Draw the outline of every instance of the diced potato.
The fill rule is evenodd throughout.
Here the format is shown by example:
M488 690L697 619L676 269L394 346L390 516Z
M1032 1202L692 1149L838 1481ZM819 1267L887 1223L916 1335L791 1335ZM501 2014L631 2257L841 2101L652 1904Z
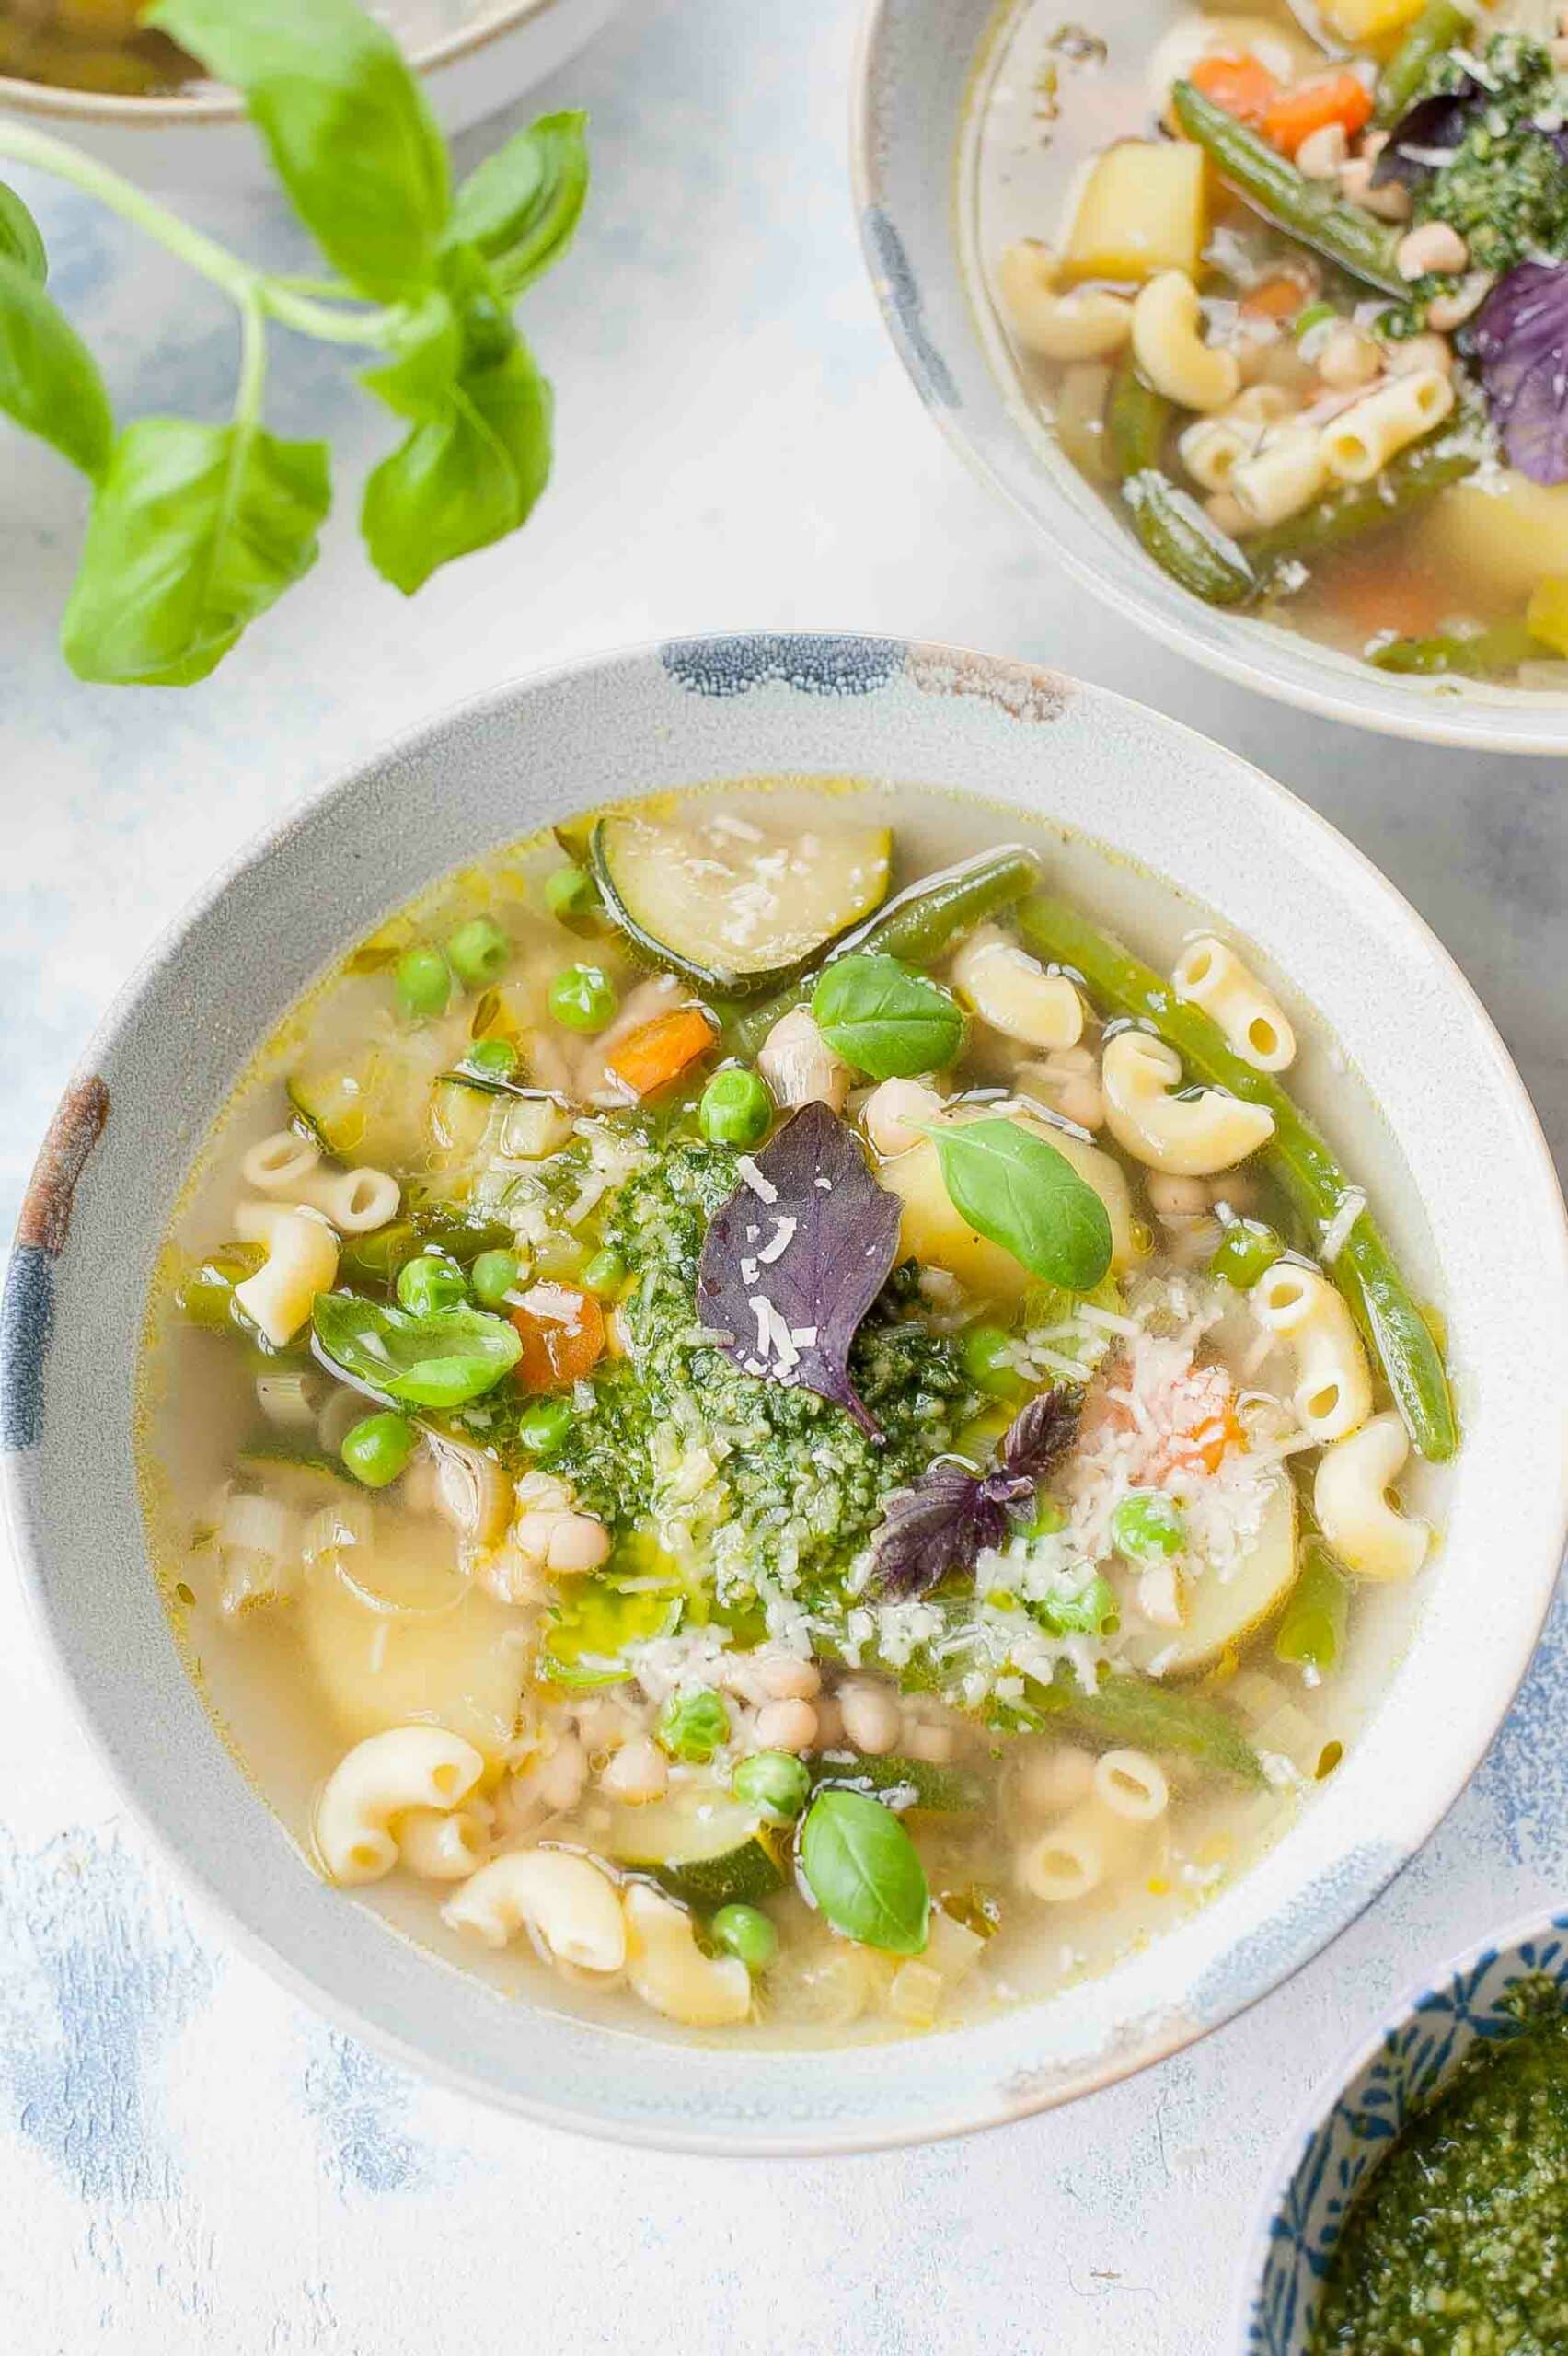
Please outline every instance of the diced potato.
M1444 491L1420 526L1418 546L1426 566L1445 583L1458 608L1477 596L1517 611L1545 576L1568 575L1568 486L1542 486L1512 470L1502 477L1461 481Z
M879 1182L901 1196L904 1206L900 1249L904 1254L951 1271L974 1294L1001 1302L1016 1301L1035 1280L1012 1253L970 1229L951 1201L934 1144L928 1139L879 1168ZM1006 1117L1055 1148L1105 1203L1113 1230L1113 1269L1119 1274L1138 1257L1134 1236L1130 1193L1120 1166L1111 1156L1064 1131L1020 1113Z
M1140 283L1168 269L1178 269L1196 277L1207 232L1205 160L1202 149L1188 141L1126 141L1112 146L1098 156L1083 190L1062 266L1062 284L1095 280Z
M353 1557L382 1551L356 1548L319 1558L311 1567L302 1600L302 1624L308 1658L346 1744L390 1727L412 1723L438 1725L473 1743L494 1764L513 1737L526 1659L518 1616L437 1561L446 1543L432 1527L432 1560L424 1576L413 1563L373 1562L362 1567Z
M1357 45L1382 43L1405 31L1422 13L1425 0L1320 0L1320 13L1328 28L1347 42Z

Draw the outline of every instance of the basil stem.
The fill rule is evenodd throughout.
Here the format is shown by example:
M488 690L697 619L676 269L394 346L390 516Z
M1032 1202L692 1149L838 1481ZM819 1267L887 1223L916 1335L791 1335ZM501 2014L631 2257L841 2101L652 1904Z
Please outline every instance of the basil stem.
M1188 1075L1266 1108L1275 1119L1274 1134L1263 1153L1299 1215L1319 1237L1333 1224L1351 1184L1320 1136L1273 1079L1234 1055L1213 1022L1196 1007L1177 1000L1169 984L1059 899L1036 895L1020 912L1020 931L1036 954L1076 972L1106 1011L1147 1022L1183 1057ZM1440 1350L1369 1212L1363 1210L1327 1272L1344 1296L1377 1351L1391 1391L1418 1450L1430 1461L1447 1461L1458 1448L1457 1422Z
M825 964L857 952L879 952L917 967L932 964L961 935L1031 891L1039 881L1039 862L1033 853L1019 846L1008 846L946 869L907 888L837 944ZM725 1045L731 1054L754 1057L780 1016L810 999L824 967L818 967L794 979L771 996L733 1013L726 1027Z
M1335 183L1310 181L1279 149L1205 96L1192 82L1179 79L1172 90L1172 112L1185 135L1205 150L1227 182L1285 233L1310 246L1356 277L1384 292L1403 297L1408 291L1395 260L1401 232L1331 192Z

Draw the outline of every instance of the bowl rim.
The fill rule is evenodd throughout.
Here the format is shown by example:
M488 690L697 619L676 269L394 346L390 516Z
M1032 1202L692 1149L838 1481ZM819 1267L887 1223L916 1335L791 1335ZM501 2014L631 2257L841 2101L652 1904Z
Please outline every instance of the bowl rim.
M1568 1524L1565 1494L1551 1568L1517 1652L1494 1677L1501 1705L1400 1831L1404 1846L1381 1848L1375 1865L1335 1900L1331 1932L1297 1932L1255 1960L1245 1981L1198 2016L1186 2013L1146 2025L1144 2037L1074 2064L1070 2086L1043 2084L1005 2098L993 2079L976 2073L973 2093L929 2121L801 2130L791 2125L743 2139L732 2126L680 2126L583 2112L544 2094L491 2085L438 2050L372 2018L248 1922L224 1883L193 1860L140 1791L79 1680L44 1566L48 1542L31 1515L24 1472L32 1450L0 1449L0 1486L31 1624L96 1757L154 1853L237 1946L300 2002L414 2074L510 2113L623 2144L749 2157L802 2157L905 2147L997 2127L1097 2092L1193 2044L1260 2002L1334 1942L1402 1871L1467 1788L1523 1681L1550 1608ZM259 866L325 808L353 794L393 756L438 747L455 723L503 710L537 690L662 662L686 649L755 649L778 643L777 632L741 630L646 641L541 664L444 707L425 720L370 745L307 790L225 859L161 928L93 1030L43 1139L35 1175L43 1170L75 1091L135 1016L149 984L241 875ZM1533 1161L1556 1207L1555 1260L1568 1278L1568 1209L1536 1110L1501 1036L1468 977L1420 913L1359 847L1278 780L1199 731L1113 690L1034 664L938 641L824 630L789 633L790 646L885 651L949 666L972 665L1011 696L1021 684L1122 709L1245 771L1254 790L1332 842L1444 973L1475 1019L1479 1040L1518 1114L1520 1152ZM8 1321L0 1335L0 1360L27 1359L35 1345ZM271 1814L252 1784L253 1805Z
M242 99L221 91L188 98L175 94L148 98L90 92L65 86L38 83L20 76L0 75L0 108L57 124L87 123L121 129L155 131L186 127L203 128L241 124L248 120ZM498 12L482 22L446 35L406 55L411 70L422 79L456 64L533 19L570 4L570 0L506 0Z
M1052 559L1113 612L1205 668L1251 691L1359 730L1449 747L1519 756L1562 755L1568 750L1568 699L1562 703L1554 724L1533 725L1530 706L1490 705L1458 694L1444 699L1421 692L1367 709L1334 685L1334 676L1325 664L1322 677L1282 675L1270 659L1268 641L1261 638L1256 656L1209 641L1185 611L1199 602L1184 591L1167 612L1144 587L1146 559L1125 568L1126 577L1105 571L1065 532L1050 539ZM878 156L877 118L884 87L879 59L894 13L909 0L862 0L850 73L849 109L849 171L859 244L886 337L930 419L970 469L1039 535L1049 524L962 424L958 407L936 396L930 377L916 362L870 225L875 219L892 219ZM995 0L972 65L960 111L965 111L974 70L1021 0ZM1505 733L1488 723L1486 713L1506 711L1515 724ZM971 301L961 260L954 251L954 275ZM1033 477L1057 495L1043 468L1034 468ZM1316 642L1298 633L1305 648Z
M1345 2047L1330 2071L1318 2080L1276 2142L1262 2189L1254 2200L1247 2238L1234 2277L1228 2343L1236 2356L1254 2356L1250 2332L1256 2300L1275 2236L1274 2229L1309 2144L1338 2108L1351 2085L1375 2062L1389 2037L1411 2021L1424 1999L1451 1985L1488 1958L1503 1960L1528 1941L1556 1932L1568 1933L1567 1895L1538 1911L1517 1916L1409 1981L1375 2026Z

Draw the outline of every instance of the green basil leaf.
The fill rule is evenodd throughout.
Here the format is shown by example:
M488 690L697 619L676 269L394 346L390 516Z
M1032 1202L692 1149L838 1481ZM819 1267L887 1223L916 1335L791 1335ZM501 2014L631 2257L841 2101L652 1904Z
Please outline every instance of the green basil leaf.
M384 364L362 374L360 382L398 414L417 421L439 416L462 369L464 348L463 323L457 306L444 286L435 285L409 308L384 349L391 355Z
M509 327L510 345L499 360L466 367L434 417L416 424L404 444L375 469L366 484L361 524L373 563L394 585L411 595L439 566L505 537L526 518L548 479L552 451L550 388L526 347Z
M0 257L16 263L40 286L46 282L48 271L47 257L42 237L31 214L20 196L6 184L0 182Z
M1113 1244L1110 1218L1101 1196L1076 1172L1061 1152L1035 1134L1002 1117L927 1128L939 1155L945 1184L953 1206L974 1230L1012 1253L1032 1276L1077 1293L1090 1291L1109 1271Z
M930 1898L924 1870L912 1840L897 1816L879 1800L854 1791L833 1787L818 1793L803 1822L799 1860L806 1884L830 1924L860 1944L892 1954L917 1955L927 1946Z
M521 1353L521 1338L507 1320L465 1305L423 1316L375 1303L346 1291L317 1295L313 1310L313 1328L320 1354L358 1385L388 1401L434 1409L459 1406L490 1390L515 1364Z
M391 36L352 0L160 0L142 19L168 34L240 93L295 208L335 268L360 292L379 301L394 301L431 282L451 210L446 148L417 80Z
M77 574L65 611L62 636L67 659L80 678L113 684L186 685L209 675L250 622L312 566L317 554L317 532L330 503L326 445L281 441L255 426L235 423L222 427L156 418L138 421L119 438L98 488Z
M828 1044L850 1067L878 1080L939 1070L956 1057L963 1042L965 1020L948 991L886 953L851 953L829 963L813 990L811 1012Z
M92 479L102 477L113 445L114 427L109 398L93 358L31 270L0 251L0 408L26 430L46 440Z
M562 258L575 234L588 189L589 166L585 134L587 116L581 112L565 112L541 118L485 160L458 188L454 202L453 235L475 247L490 264L503 295L514 297Z

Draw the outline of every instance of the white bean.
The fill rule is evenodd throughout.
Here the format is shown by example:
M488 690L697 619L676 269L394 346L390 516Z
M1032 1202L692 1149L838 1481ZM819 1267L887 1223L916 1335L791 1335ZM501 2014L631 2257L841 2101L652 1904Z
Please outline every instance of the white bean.
M805 1700L782 1700L769 1703L758 1712L755 1726L757 1747L766 1750L775 1749L795 1752L808 1750L818 1741L819 1723L816 1710Z
M886 1688L874 1684L851 1682L839 1687L838 1695L846 1738L859 1751L874 1757L893 1751L899 1738L903 1717L896 1699Z
M651 1739L640 1737L619 1749L600 1775L600 1790L626 1805L640 1805L662 1799L668 1788L669 1770L665 1755Z

